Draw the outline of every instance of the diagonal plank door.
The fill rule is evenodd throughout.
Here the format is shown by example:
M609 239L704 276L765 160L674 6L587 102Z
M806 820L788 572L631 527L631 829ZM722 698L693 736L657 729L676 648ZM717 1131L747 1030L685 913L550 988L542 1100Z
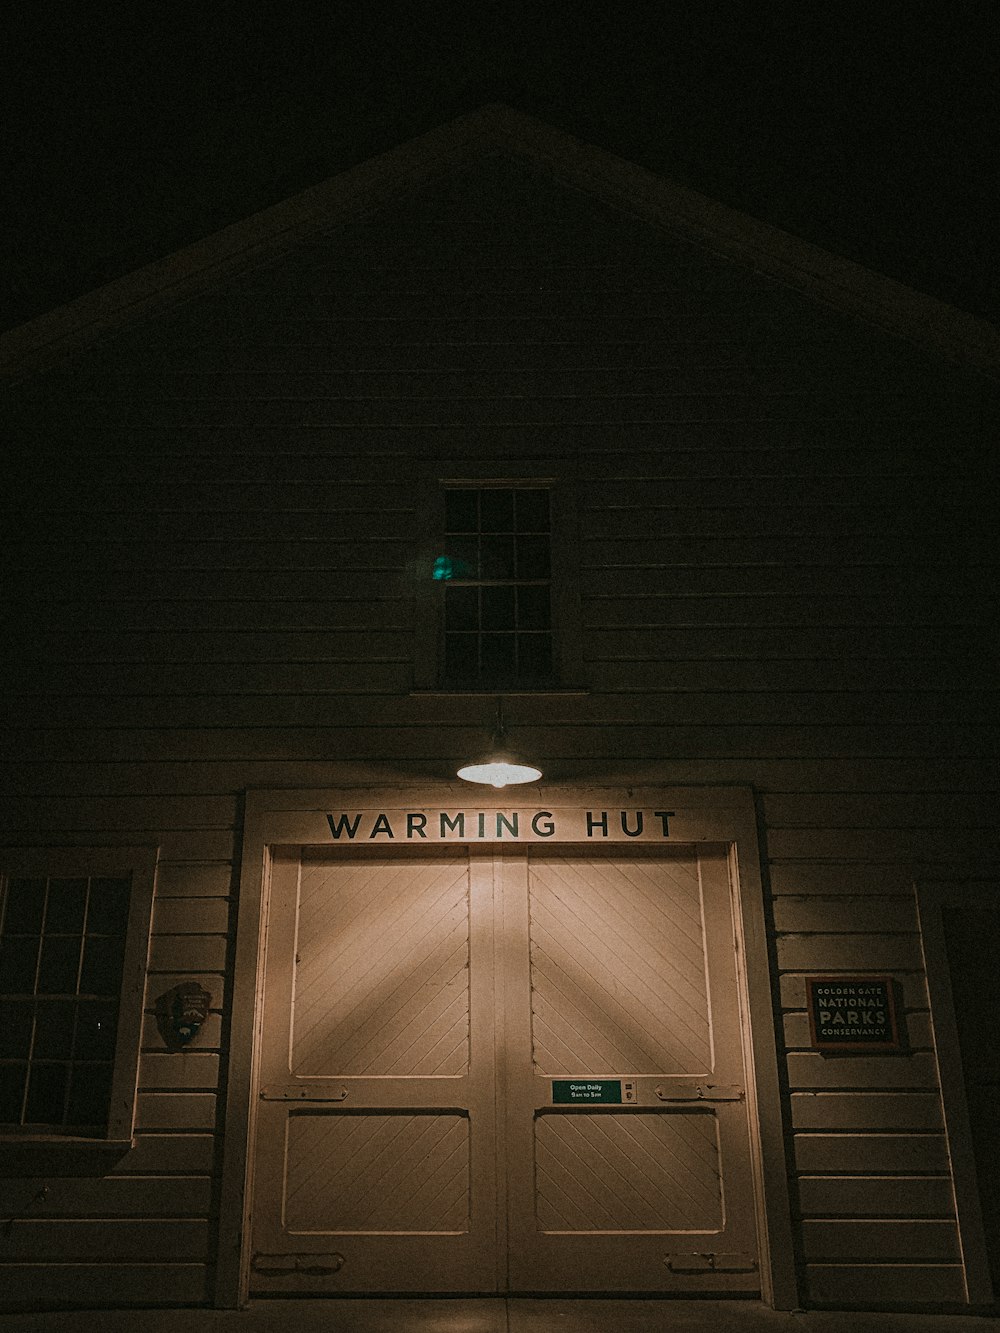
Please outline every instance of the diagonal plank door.
M265 970L251 1289L259 1292L486 1291L497 1287L494 1111L492 884L490 862L458 848L402 857L295 850L282 851L274 859Z
M516 1291L614 1291L753 1292L759 1285L730 884L726 853L720 849L530 849L526 857L504 861L504 928L507 998L501 1072L508 1160L509 1288ZM565 1104L555 1098L568 1085L601 1096L623 1090L623 1103Z
M399 853L283 848L274 857L266 947L253 1222L252 1290L258 1293L532 1291L735 1293L757 1290L756 1246L730 880L725 848L471 848L458 846ZM620 1104L570 1105L555 1100L556 1084L605 1082L629 1092Z

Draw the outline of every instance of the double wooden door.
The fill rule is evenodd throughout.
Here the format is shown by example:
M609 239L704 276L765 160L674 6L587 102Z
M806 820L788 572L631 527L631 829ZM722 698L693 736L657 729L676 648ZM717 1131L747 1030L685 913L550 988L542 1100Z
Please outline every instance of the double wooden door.
M279 850L273 861L266 947L252 1197L252 1292L756 1292L759 1285L730 877L722 847L587 848L533 846L501 849L440 846L417 854L302 848Z

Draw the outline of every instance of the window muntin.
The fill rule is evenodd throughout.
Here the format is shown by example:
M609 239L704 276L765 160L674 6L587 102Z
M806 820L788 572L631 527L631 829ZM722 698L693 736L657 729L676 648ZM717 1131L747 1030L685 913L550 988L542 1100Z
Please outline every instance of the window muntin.
M435 563L435 576L444 582L444 682L471 688L501 685L542 686L552 683L553 655L551 596L550 490L542 487L486 486L454 486L445 489L445 555Z
M108 1123L131 886L127 878L95 877L14 877L8 881L0 926L0 997L6 1017L0 1028L0 1124L62 1132L105 1131Z

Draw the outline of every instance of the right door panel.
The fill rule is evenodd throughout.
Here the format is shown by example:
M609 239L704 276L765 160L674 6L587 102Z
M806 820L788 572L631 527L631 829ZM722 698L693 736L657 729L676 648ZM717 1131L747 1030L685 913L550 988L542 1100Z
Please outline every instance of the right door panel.
M725 848L627 849L544 849L501 860L506 958L505 1040L498 1071L506 1113L509 1257L511 1291L604 1291L755 1292L759 1285L731 887Z

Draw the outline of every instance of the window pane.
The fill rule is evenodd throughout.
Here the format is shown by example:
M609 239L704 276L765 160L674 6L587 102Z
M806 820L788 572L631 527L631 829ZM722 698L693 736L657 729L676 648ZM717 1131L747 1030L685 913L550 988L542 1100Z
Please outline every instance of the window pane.
M117 997L121 987L121 964L124 942L121 938L87 936L80 980L80 993Z
M450 562L450 579L478 578L479 574L479 562L478 539L474 537L450 537L447 542L447 558Z
M549 679L552 673L552 650L551 637L548 633L532 634L518 635L519 674L522 679Z
M540 630L550 628L549 587L522 587L518 587L518 629Z
M517 552L517 573L519 579L548 579L550 574L550 553L548 537L518 537L516 542Z
M549 532L549 491L542 489L526 489L516 492L517 531L522 532Z
M9 881L3 917L3 929L5 934L18 933L39 933L41 928L45 894L45 879L16 878Z
M509 681L549 682L552 671L550 589L550 495L548 489L487 485L445 490L447 529L439 565L448 570L446 575L435 573L435 577L447 580L444 602L444 677L465 687L495 688ZM521 649L517 638L526 630L538 639Z
M478 635L474 634L447 634L445 641L445 661L446 673L450 679L463 681L475 678L478 674Z
M493 630L513 630L515 626L515 588L511 586L486 586L481 589L482 609L482 627L484 631Z
M2 1021L0 1021L0 1057L7 1058L27 1059L30 1054L33 1016L33 1004L29 1001L9 1001L4 1003Z
M62 874L46 878L15 878L6 885L6 924L0 932L0 1122L51 1133L66 1133L66 1108L71 1098L79 1132L92 1133L106 1127L117 1038L118 1001L131 903L131 878L120 875L87 877ZM79 997L79 982L88 988L85 999Z
M514 546L513 539L509 537L484 537L481 541L481 578L486 579L512 579L514 575Z
M37 990L39 994L72 994L76 992L81 942L79 937L46 936L43 943Z
M83 879L50 879L49 883L45 925L45 933L81 934L83 930L84 915L87 891L87 881Z
M60 1063L56 1064L43 1063L32 1065L29 1077L27 1101L25 1112L25 1123L61 1125L63 1120L64 1105L67 1081L68 1065Z
M515 667L515 642L513 634L483 634L481 639L482 673L485 678L494 678L500 676L513 677Z
M36 1016L33 1054L34 1058L68 1059L72 1052L76 1004L71 1001L49 1000L38 1004Z
M476 532L478 528L478 491L471 489L448 489L445 493L446 529L448 533Z
M30 994L34 992L35 975L39 944L38 937L21 937L13 936L5 939L0 946L0 993Z
M445 592L445 631L476 630L479 624L479 590L475 588L448 587Z
M85 1064L74 1067L66 1116L66 1125L76 1127L106 1124L110 1101L112 1065L108 1064Z
M507 489L485 489L480 493L481 531L485 533L494 532L512 532L514 525L513 519L514 509L514 491Z
M20 1123L28 1067L26 1063L0 1064L0 1123Z
M73 1050L74 1058L78 1060L111 1060L114 1055L117 1030L117 1006L97 1003L81 1003L78 1010L75 1042Z
M87 917L87 932L91 933L124 935L127 928L130 892L130 881L126 879L110 879L98 878L90 881L90 893Z

